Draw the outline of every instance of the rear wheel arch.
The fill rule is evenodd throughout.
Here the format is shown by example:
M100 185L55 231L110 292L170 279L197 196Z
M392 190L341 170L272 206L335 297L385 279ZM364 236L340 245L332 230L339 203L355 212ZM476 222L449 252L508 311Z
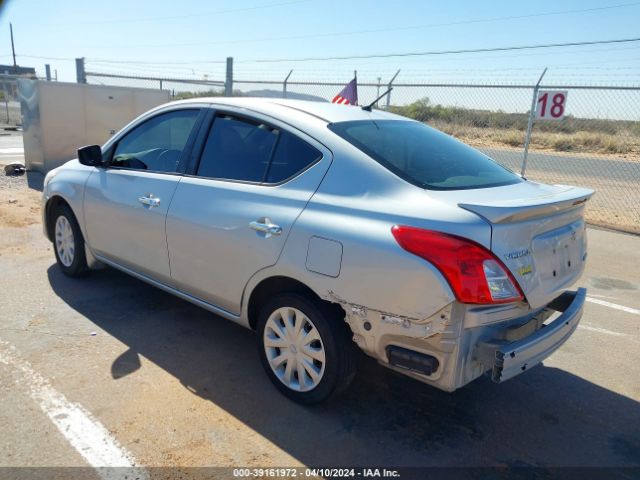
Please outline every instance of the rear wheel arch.
M260 281L252 290L249 297L247 311L248 321L251 328L256 331L259 316L261 308L272 298L277 295L287 293L295 293L300 294L313 301L317 304L333 311L335 314L344 316L345 312L340 305L329 302L323 299L312 289L302 282L293 278L285 276L271 276Z

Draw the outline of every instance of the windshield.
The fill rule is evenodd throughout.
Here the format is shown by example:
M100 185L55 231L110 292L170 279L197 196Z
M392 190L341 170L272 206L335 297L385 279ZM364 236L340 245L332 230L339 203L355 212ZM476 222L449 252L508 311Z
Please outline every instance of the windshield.
M497 163L481 152L439 131L418 122L391 120L361 120L329 124L329 129L352 144L404 180L426 189L449 190L483 188L514 184L523 181L519 176Z

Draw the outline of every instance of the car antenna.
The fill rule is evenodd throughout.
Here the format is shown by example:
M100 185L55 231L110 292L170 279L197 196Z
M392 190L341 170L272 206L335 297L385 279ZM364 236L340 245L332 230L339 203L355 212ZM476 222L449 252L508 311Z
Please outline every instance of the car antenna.
M381 99L386 95L390 93L393 89L393 87L390 87L390 88L368 105L360 107L364 110L370 112L372 111L372 107Z

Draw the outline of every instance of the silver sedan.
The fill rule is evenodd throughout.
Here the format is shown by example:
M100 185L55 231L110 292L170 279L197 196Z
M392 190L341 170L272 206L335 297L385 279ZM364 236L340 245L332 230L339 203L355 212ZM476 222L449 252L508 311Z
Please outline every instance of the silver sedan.
M562 345L574 331L582 314L586 291L569 289L583 272L587 254L583 214L591 189L535 183L509 171L480 152L424 124L381 111L324 103L262 99L211 98L176 102L155 108L132 122L102 146L82 147L75 159L47 174L43 196L45 233L53 243L58 264L65 274L79 277L100 266L109 265L257 332L261 360L274 385L290 398L303 403L321 402L345 389L354 377L357 348L389 368L450 392L485 374L500 383L536 365Z

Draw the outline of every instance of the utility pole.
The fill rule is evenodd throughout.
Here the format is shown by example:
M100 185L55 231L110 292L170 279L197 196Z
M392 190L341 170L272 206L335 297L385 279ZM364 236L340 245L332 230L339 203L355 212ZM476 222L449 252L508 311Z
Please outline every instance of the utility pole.
M15 51L13 33L12 25L10 22L10 29L11 43L12 49L13 61L14 73L17 74L17 67Z

